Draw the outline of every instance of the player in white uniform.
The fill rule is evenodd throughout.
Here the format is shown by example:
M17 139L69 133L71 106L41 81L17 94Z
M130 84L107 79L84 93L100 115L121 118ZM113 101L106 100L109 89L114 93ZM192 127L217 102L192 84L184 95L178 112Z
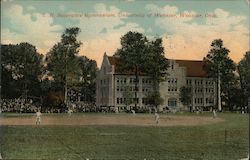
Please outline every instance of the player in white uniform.
M36 124L41 124L41 115L42 115L39 109L36 113Z
M217 110L213 109L213 118L216 118L217 116L216 111Z
M157 125L159 122L159 118L160 118L158 113L156 111L155 114L155 121Z
M131 110L132 114L135 115L135 110Z
M68 114L70 117L73 112L73 110L69 109L68 112Z

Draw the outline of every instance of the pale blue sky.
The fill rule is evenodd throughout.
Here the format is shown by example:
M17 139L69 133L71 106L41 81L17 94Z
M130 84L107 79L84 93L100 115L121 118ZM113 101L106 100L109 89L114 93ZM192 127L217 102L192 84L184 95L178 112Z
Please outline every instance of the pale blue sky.
M225 41L225 46L231 50L230 56L236 61L240 60L245 52L249 49L249 4L248 0L194 0L190 1L186 0L89 0L82 1L78 0L56 0L52 1L46 0L1 0L1 43L18 43L26 41L35 45L40 53L46 54L53 45L60 40L60 35L66 27L78 26L81 30L79 38L83 43L80 53L96 60L100 64L104 52L106 51L110 56L119 46L119 38L129 30L142 32L150 38L158 36L163 38L166 55L167 58L188 59L201 59L206 55L212 40L216 38L221 38ZM94 17L88 18L84 16L87 13L111 14L115 17ZM120 13L125 13L135 15L131 17L126 16L120 17ZM216 17L204 17L208 13ZM160 17L154 15L158 13L165 16L165 17ZM165 15L176 15L176 17L167 17ZM184 17L179 16L181 13L185 13ZM140 15L144 17L134 17ZM60 16L64 13L64 17ZM72 17L77 15L79 17ZM186 17L192 15L193 17ZM149 14L152 14L149 18Z

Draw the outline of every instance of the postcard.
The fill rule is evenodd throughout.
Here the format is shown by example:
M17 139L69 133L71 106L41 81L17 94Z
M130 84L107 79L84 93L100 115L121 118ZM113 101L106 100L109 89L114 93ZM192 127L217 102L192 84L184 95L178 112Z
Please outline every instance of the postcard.
M223 0L219 1L211 0L50 0L1 0L0 109L0 160L23 160L27 159L42 160L186 160L223 160L241 160L249 159L249 124L250 90L249 5L249 0Z

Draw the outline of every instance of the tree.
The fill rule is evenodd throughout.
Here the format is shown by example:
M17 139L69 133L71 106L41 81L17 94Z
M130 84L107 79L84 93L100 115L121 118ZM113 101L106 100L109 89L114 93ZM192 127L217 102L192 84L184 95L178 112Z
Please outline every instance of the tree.
M180 100L182 103L182 104L187 106L188 107L189 107L192 101L192 93L191 88L189 88L185 86L184 86L180 88ZM191 109L190 110L191 112Z
M18 98L22 95L26 100L28 96L39 96L40 90L40 85L42 70L42 56L37 52L36 47L28 43L24 42L16 45L1 45L2 55L1 63L2 67L2 74L6 76L2 76L2 92L4 98Z
M165 80L165 75L166 77L168 66L169 68L168 60L165 58L164 53L164 48L162 45L162 40L161 38L157 38L154 40L149 42L148 45L148 52L145 63L146 63L145 65L146 73L151 76L151 77L153 81L153 86L154 92L157 92L158 90L158 86L161 81Z
M233 61L232 61L228 55L230 51L227 48L223 47L223 41L220 39L215 39L211 44L211 48L207 55L204 59L205 65L204 64L204 69L208 72L209 76L213 77L217 79L218 96L218 100L217 104L218 106L218 110L221 111L221 92L223 96L224 94L224 99L229 107L231 106L231 100L230 95L232 94L230 86L234 86L235 80L235 76L234 72L236 68L236 66Z
M80 30L77 26L72 28L67 28L64 32L61 37L61 41L59 42L55 45L53 47L49 52L46 57L46 64L49 74L53 79L55 83L59 84L57 90L64 90L64 102L66 105L67 101L67 94L68 88L75 84L77 81L79 77L80 71L79 65L79 61L77 58L78 53L79 53L81 42L77 40L77 35L79 34Z
M124 103L126 106L127 109L127 105L128 106L133 103L133 95L132 90L131 92L129 86L122 86L123 88L123 92L122 93L124 98L125 98Z
M77 59L79 59L80 75L81 76L79 85L78 85L84 98L84 101L90 103L94 103L95 101L95 97L96 93L95 92L96 80L96 76L97 66L96 61L86 58L88 57L82 56Z
M153 81L153 87L154 91L152 92L158 92L158 86L160 81L164 79L167 72L168 66L168 62L164 55L164 49L162 45L162 39L160 38L156 38L155 40L149 41L143 34L136 32L132 32L130 31L121 38L121 48L117 50L118 51L114 54L120 57L121 61L120 67L122 71L123 70L127 70L131 72L135 75L135 99L137 99L138 83L138 76L141 74L147 75L151 77ZM137 103L135 101L135 109L136 107Z
M131 31L127 33L122 37L121 38L121 48L117 50L118 51L114 54L119 56L121 60L121 65L119 66L121 69L122 70L128 70L132 72L135 76L135 99L137 99L138 85L138 77L141 72L145 69L145 60L147 56L148 52L147 51L147 45L148 41L146 37L142 34L137 32L131 32ZM135 102L135 108L137 108L137 102Z
M150 91L146 97L146 104L149 105L150 105L156 108L156 110L158 106L163 103L164 100L162 99L159 92L157 91L152 91L151 93Z
M241 104L242 111L244 107L247 106L248 102L248 97L250 97L250 51L248 51L244 56L244 57L239 63L237 67L237 68L239 75L240 87L241 93L240 91L241 98L240 96Z

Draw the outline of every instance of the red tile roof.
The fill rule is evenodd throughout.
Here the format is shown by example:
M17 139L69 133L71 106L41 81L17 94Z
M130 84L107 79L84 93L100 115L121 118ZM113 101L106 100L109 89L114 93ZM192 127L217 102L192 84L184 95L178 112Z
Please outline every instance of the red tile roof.
M203 69L204 63L203 61L186 60L176 60L176 64L177 63L182 67L186 67L186 76L189 77L206 77L208 76L207 72Z
M203 61L187 60L176 60L176 63L178 63L180 67L185 67L186 69L186 76L189 77L206 77L208 76L207 72L203 69L204 62ZM115 74L135 74L131 71L121 71L118 66L119 66L120 62L119 58L117 57L112 56L108 56L108 59L110 64L115 66ZM140 74L142 75L143 73L141 72Z
M117 57L112 56L108 56L109 63L112 65L116 65L115 66L120 63L119 60L119 58Z
M132 70L123 70L119 67L120 65L120 61L119 57L109 56L108 57L108 58L110 65L114 65L115 67L115 74L119 74L130 75L134 75L134 71ZM139 71L139 75L144 75L146 74L142 72L144 71Z

